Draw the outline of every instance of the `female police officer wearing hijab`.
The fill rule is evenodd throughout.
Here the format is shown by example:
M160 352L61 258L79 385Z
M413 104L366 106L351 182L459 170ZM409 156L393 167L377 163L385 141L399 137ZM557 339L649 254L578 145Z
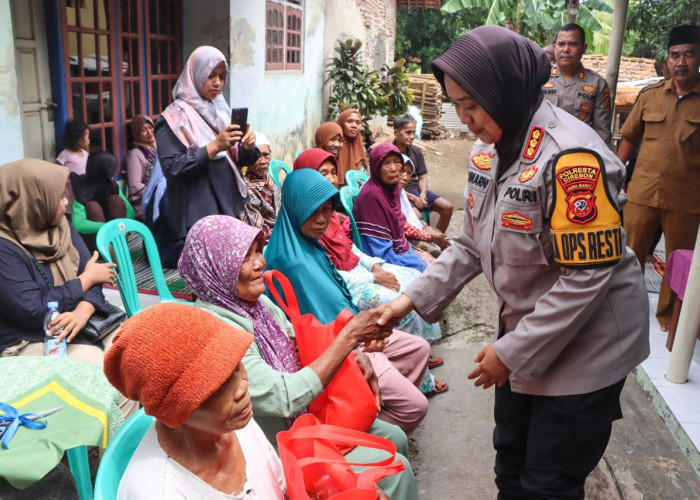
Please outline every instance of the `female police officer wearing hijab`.
M551 63L538 45L502 27L482 26L459 38L449 50L432 63L433 71L454 103L461 120L479 138L471 152L464 222L458 239L398 298L390 303L381 321L415 309L427 322L434 322L464 286L482 271L498 296L500 312L494 339L476 358L477 367L468 376L485 389L496 384L494 446L497 452L495 469L500 498L584 498L584 480L600 459L609 440L613 421L621 417L619 398L626 375L648 355L648 302L639 266L632 252L626 247L618 213L626 199L621 189L625 169L591 128L544 100L540 88L548 79Z

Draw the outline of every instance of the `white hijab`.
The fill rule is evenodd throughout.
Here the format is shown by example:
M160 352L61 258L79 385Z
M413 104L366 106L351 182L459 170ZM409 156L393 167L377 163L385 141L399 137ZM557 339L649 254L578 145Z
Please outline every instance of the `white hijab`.
M404 189L401 189L400 194L401 210L405 217L408 224L420 230L423 230L423 226L420 221L416 215ZM411 167L411 173L415 172L415 167L411 159L406 155L402 155L404 164L409 163Z

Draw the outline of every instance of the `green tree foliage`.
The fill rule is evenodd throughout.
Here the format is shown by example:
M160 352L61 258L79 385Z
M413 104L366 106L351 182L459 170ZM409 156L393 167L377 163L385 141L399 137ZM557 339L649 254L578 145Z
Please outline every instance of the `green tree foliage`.
M398 115L404 113L411 102L412 96L404 66L406 61L400 58L393 66L385 65L379 70L373 70L362 62L362 41L349 39L344 42L340 41L335 49L337 55L326 65L327 77L323 84L330 83L329 116L336 116L342 111L348 108L358 108L363 116L363 128L366 136L369 132L367 122L374 116Z
M658 62L663 58L666 52L669 33L672 28L681 24L700 23L700 2L696 0L637 0L630 4L628 15L625 54L629 56L655 58Z
M558 29L567 22L566 8L568 4L567 0L450 0L441 7L444 12L454 13L475 8L486 8L488 13L484 24L507 26L520 34L542 44L551 42ZM596 17L597 12L612 12L612 8L606 0L581 0L577 18L577 23L583 27L586 32L586 38L592 40L594 32L601 30L603 26Z
M431 9L409 9L399 7L397 11L396 28L396 56L418 63L423 73L430 73L430 63L447 50L458 37L473 28L482 25L486 19L487 9L482 7L462 10L453 14Z

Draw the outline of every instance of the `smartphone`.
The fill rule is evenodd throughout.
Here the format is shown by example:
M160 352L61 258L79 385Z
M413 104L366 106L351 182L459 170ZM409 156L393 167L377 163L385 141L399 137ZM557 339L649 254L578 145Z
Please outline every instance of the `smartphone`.
M233 108L231 112L231 124L239 125L241 131L245 135L247 123L248 108Z

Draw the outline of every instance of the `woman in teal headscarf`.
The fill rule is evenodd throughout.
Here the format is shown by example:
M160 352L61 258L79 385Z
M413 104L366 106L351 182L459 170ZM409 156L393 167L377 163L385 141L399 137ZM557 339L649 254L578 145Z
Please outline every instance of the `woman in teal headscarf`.
M302 314L311 313L324 324L332 322L343 309L358 311L352 301L352 297L345 283L318 239L325 232L333 212L339 203L339 193L327 179L314 169L301 169L293 172L286 177L282 190L282 206L265 253L267 264L266 268L278 270L292 282ZM378 418L398 425L408 433L418 425L427 411L427 401L420 391L428 393L436 390L434 379L426 369L429 353L429 343L417 336L396 330L389 338L389 345L373 346L366 351L377 376L384 405ZM439 393L447 387L441 385Z
M276 269L289 278L296 290L300 309L303 314L311 313L323 324L333 322L341 311L346 308L357 314L360 310L353 304L352 297L343 280L317 238L307 237L302 231L302 226L321 205L330 202L331 212L340 206L339 192L317 171L306 169L290 173L285 180L282 192L282 207L265 252L268 269Z

